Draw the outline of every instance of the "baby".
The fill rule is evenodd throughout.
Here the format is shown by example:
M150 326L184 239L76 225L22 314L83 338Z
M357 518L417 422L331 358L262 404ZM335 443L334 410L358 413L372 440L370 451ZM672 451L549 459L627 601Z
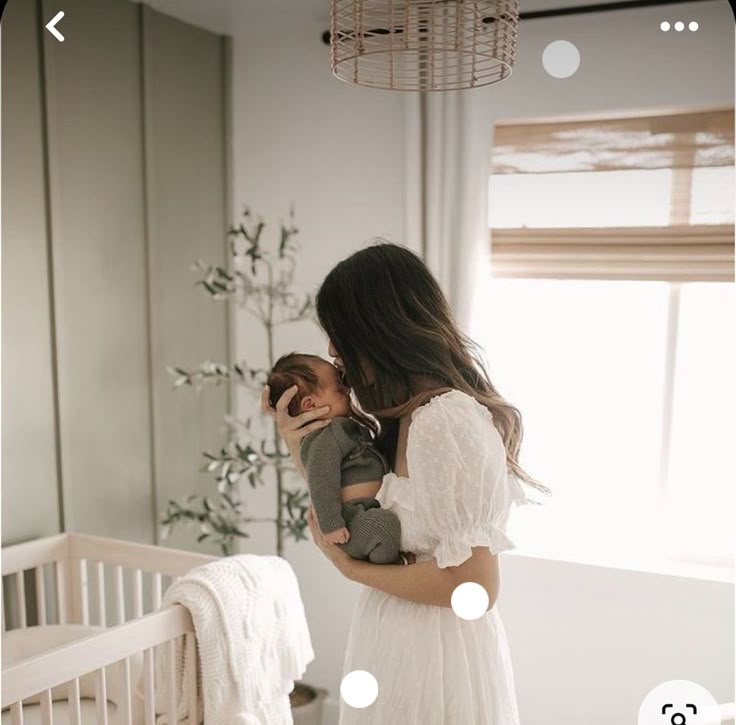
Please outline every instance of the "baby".
M400 551L401 526L398 517L392 512L382 509L375 496L381 486L383 476L389 469L385 459L372 444L372 435L366 424L369 420L352 405L348 389L341 380L337 368L327 361L315 355L293 353L280 357L271 371L268 380L270 403L273 408L285 391L296 384L299 390L289 403L288 411L291 416L328 405L330 424L306 435L301 442L300 455L306 474L311 499L320 528L327 542L341 546L351 557L380 564L413 563L415 558L413 554Z

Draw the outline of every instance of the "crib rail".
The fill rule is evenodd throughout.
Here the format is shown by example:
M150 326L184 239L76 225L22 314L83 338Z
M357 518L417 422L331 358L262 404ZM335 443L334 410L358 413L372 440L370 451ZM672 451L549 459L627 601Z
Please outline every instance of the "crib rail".
M68 532L8 546L2 547L2 572L3 576L62 559L89 559L123 567L140 568L145 571L165 573L169 575L180 576L193 566L192 561L209 562L219 557L171 548L93 535Z
M99 723L107 723L105 684L105 667L124 660L142 650L144 657L143 680L143 704L146 723L154 723L154 671L153 667L154 647L167 643L167 706L168 722L175 722L174 641L185 635L185 647L195 647L193 624L188 610L181 605L175 604L167 608L86 639L76 641L48 651L37 657L30 658L3 670L2 685L2 708L10 707L13 723L23 723L21 701L40 693L44 722L52 724L51 707L51 688L69 682L71 723L79 722L79 673L98 672L97 706ZM130 679L130 667L126 666L125 690L127 703L124 703L125 721L131 723L133 684ZM195 689L188 694L189 723L196 723L197 694ZM190 682L196 681L195 672L189 672ZM185 659L193 666L194 657Z
M155 573L160 573L175 577L181 576L194 566L215 560L220 557L153 545L127 541L122 547L120 540L111 538L82 534L69 534L69 557L73 559L83 559L101 561L108 564Z
M31 569L41 564L68 558L69 554L69 537L78 535L63 533L9 546L2 547L2 576L27 569Z
M26 627L28 623L28 605L32 597L36 602L35 620L41 625L51 623L53 617L59 624L120 624L159 608L165 584L164 576L172 582L192 568L219 558L214 556L86 534L65 533L2 548L2 583L10 586L10 606L6 608L6 597L2 595L2 630L12 627ZM144 573L147 579L148 601L144 601ZM126 571L133 584L126 586ZM29 580L25 575L30 569L34 576Z

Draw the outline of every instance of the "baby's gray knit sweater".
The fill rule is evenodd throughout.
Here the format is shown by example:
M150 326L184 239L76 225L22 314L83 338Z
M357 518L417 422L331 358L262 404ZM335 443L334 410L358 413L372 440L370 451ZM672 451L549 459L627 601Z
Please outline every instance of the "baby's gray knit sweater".
M322 533L329 533L347 525L342 514L341 488L355 483L379 480L390 470L385 459L373 445L369 430L349 417L336 416L327 426L310 433L301 441L300 455L307 477L308 489Z

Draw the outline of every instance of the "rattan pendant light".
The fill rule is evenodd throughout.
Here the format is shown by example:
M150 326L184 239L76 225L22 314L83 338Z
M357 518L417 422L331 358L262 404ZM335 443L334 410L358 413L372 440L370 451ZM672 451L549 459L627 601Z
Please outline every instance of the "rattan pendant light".
M333 73L342 80L360 85L389 90L420 91L456 90L483 86L501 81L510 75L514 64L518 37L519 0L331 0L331 65Z

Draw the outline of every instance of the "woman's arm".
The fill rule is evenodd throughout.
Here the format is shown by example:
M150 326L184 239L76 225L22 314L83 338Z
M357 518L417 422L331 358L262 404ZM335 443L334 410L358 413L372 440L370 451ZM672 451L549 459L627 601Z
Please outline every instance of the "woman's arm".
M422 561L411 565L391 565L375 564L365 561L349 559L340 560L339 567L346 577L361 584L375 588L392 595L420 603L451 608L451 597L456 587L465 582L472 581L478 583L486 589L489 597L489 609L494 606L498 595L499 585L499 576L497 556L492 554L487 547L474 547L470 558L456 567L439 568L434 559Z

